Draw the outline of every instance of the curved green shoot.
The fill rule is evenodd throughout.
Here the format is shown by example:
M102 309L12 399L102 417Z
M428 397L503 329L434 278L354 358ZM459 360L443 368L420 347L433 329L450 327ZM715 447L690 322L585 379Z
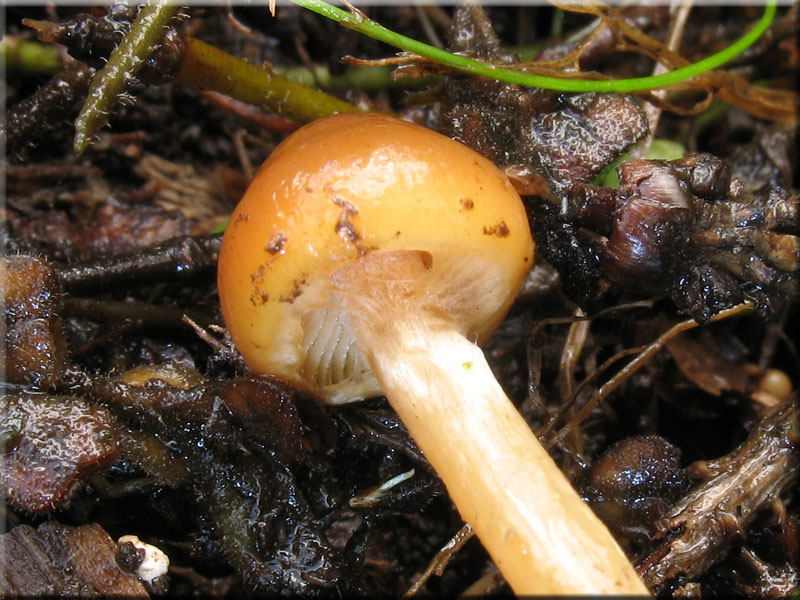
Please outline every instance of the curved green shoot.
M80 155L89 145L94 135L107 121L108 115L119 101L140 68L161 43L166 27L181 6L167 1L144 3L130 30L112 52L102 70L98 71L92 80L88 97L75 122L74 150Z
M666 73L638 78L597 80L562 78L530 74L451 53L394 32L358 14L342 9L322 0L290 0L295 4L310 10L370 37L386 43L404 51L422 56L442 65L471 74L526 86L569 92L609 92L624 93L650 90L674 84L714 69L731 60L750 46L767 30L775 17L777 0L767 0L763 16L750 31L726 48L693 64Z

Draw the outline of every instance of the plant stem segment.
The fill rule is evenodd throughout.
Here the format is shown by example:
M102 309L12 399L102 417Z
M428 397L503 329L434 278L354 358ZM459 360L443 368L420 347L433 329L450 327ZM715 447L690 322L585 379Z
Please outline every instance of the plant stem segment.
M174 81L215 91L278 114L303 124L325 116L343 112L358 112L358 108L335 97L305 86L289 78L275 74L269 69L257 66L235 57L199 40L188 37L184 39L186 44L180 72Z
M624 93L650 90L674 84L717 68L742 52L756 41L769 27L776 13L776 0L767 0L764 12L758 23L746 34L728 47L706 58L685 67L661 74L638 78L599 80L588 80L551 77L522 72L445 51L399 34L357 14L334 6L322 0L290 0L295 4L317 13L356 31L405 51L428 58L435 62L467 73L525 86L570 92L609 92Z
M162 41L164 29L179 9L179 5L168 2L154 2L143 6L136 18L130 31L111 54L105 67L94 76L87 99L75 123L76 133L74 143L74 151L79 154L86 149L95 133L107 120L108 115L132 81L137 72Z

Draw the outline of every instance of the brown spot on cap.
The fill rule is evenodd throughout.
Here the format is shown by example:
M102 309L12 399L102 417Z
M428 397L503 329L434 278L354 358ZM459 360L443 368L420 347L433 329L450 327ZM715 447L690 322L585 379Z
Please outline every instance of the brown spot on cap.
M278 232L271 237L266 246L265 250L274 255L279 253L283 254L284 250L283 249L284 245L287 240L286 236L282 232Z
M500 221L499 223L490 227L484 227L483 230L484 235L492 235L503 238L508 236L510 232L507 226L504 221Z
M293 288L288 296L281 296L278 301L289 303L293 303L296 298L302 294L302 286L306 284L306 280L305 278L296 280L293 281Z
M472 210L474 207L474 202L471 198L462 197L459 201L461 205L464 210Z
M333 201L336 205L342 208L342 212L336 224L335 229L337 233L345 242L356 243L361 237L349 219L352 215L357 215L358 211L354 205L338 197L334 196Z
M261 282L263 282L266 274L266 267L263 263L258 266L257 271L251 274L251 282L255 285Z
M265 304L269 301L269 297L268 293L255 289L251 295L250 299L251 305L257 306L260 304Z

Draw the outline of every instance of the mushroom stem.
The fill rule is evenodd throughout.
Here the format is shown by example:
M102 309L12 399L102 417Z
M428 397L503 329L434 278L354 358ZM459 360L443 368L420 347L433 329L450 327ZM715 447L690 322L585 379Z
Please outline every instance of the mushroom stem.
M338 302L343 306L348 322L386 396L442 480L464 520L471 525L516 594L645 594L649 593L604 525L579 497L495 379L481 350L453 325L448 311L437 304L424 280L431 277L430 255L413 252L374 252L337 271L333 277ZM392 269L393 278L383 274Z

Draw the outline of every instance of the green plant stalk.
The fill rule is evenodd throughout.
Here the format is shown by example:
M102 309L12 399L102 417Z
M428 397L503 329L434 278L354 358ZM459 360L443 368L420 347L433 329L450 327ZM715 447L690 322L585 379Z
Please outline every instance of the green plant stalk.
M105 67L96 73L92 81L87 99L75 123L76 130L74 149L76 153L81 154L90 143L97 130L105 124L109 113L116 105L139 69L157 48L163 38L164 30L179 8L179 5L169 2L146 3L137 16L129 32L111 54Z
M525 86L570 92L611 92L622 93L651 90L674 84L714 69L731 60L755 42L767 29L773 21L776 11L776 0L767 0L763 15L756 25L741 38L721 51L690 65L666 73L638 78L599 80L590 80L550 77L522 72L451 53L399 34L363 17L320 0L290 0L295 4L317 13L356 31L405 51L422 56L442 65L471 74Z
M258 106L292 120L303 123L336 113L360 111L357 107L335 97L303 85L287 77L277 75L269 69L253 65L194 38L185 38L185 48L180 72L174 81L215 91L252 105Z
M63 66L59 49L54 45L41 43L37 41L24 39L19 36L6 36L0 43L0 64L4 64L7 71L19 71L32 74L54 74Z
M275 74L287 77L303 85L310 86L317 86L324 90L339 90L354 88L364 91L370 91L400 88L400 89L417 88L437 82L442 78L435 76L413 77L406 77L399 79L393 79L391 66L359 66L349 68L339 75L332 75L326 65L318 65L311 69L305 66L287 67L273 66L272 70Z

